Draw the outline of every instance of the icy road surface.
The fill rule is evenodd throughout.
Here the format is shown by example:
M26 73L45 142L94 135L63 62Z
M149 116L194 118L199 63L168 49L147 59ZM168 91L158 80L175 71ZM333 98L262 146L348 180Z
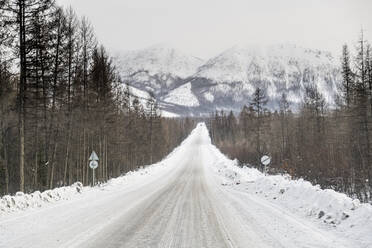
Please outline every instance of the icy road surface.
M27 248L60 247L72 248L133 247L188 247L192 248L205 247L240 247L245 248L276 247L294 248L307 247L338 248L354 246L333 233L304 218L299 217L259 197L222 186L217 174L211 169L216 158L215 149L211 143L205 124L200 124L192 133L163 163L158 165L161 169L152 174L125 186L118 184L117 188L91 190L74 199L4 217L0 217L0 247L16 248L21 247Z

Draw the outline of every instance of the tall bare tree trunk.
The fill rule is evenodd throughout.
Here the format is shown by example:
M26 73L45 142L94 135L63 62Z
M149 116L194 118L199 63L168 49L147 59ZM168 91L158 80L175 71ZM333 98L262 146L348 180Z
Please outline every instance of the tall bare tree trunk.
M20 0L18 4L19 10L18 16L19 18L19 32L20 66L20 75L19 94L18 99L19 97L19 118L18 122L19 132L19 190L24 192L25 186L25 178L24 174L25 160L25 100L26 78L26 49L25 45L26 41L25 30L25 0Z
M102 148L102 128L101 130L101 134L99 136L99 150L100 166L98 168L100 169L96 170L99 172L99 175L95 174L97 175L95 176L101 180L104 180L104 163L103 156L104 152Z
M38 184L38 168L39 170L38 166L39 154L37 150L35 154L35 159L34 174L33 184L35 189L37 188Z
M83 142L82 147L83 145L82 154L82 166L81 164L82 172L82 183L85 185L87 183L86 178L85 168L86 164L86 147L85 128L83 128Z
M57 141L54 147L53 156L52 154L51 168L50 177L49 188L52 189L53 187L54 178L55 168L56 155L58 146L58 145Z
M5 194L9 194L9 179L8 162L8 158L6 145L4 145L4 165L5 181Z
M88 139L88 142L85 141L87 140L84 140L84 161L83 165L86 171L85 176L86 176L85 181L87 185L89 182L89 171L88 160L87 156L89 156L88 153L89 143L89 135L87 135L88 137L84 139L87 139Z
M69 154L71 134L71 130L69 126L68 135L66 147L65 162L64 171L63 184L66 185L67 185L67 174L70 166L69 165L69 155L71 154ZM70 175L69 176L70 178Z
M107 142L108 144L107 140L107 136L106 135L105 142L105 170L106 168L105 173L105 180L107 181L109 177L108 176L108 151Z

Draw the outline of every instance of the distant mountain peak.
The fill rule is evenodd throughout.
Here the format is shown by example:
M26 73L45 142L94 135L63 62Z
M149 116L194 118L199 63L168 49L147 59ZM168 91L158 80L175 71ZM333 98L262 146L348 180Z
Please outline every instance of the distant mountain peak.
M121 72L125 76L130 75L138 71L147 71L151 75L160 74L170 74L181 77L186 77L195 72L200 65L205 62L201 59L196 57L182 52L166 44L157 44L143 49L119 53L118 61Z
M199 68L197 75L199 77L203 77L221 82L230 82L243 81L247 82L252 74L252 67L259 67L264 70L269 69L266 67L275 65L276 63L279 67L286 68L293 66L290 64L296 61L299 65L304 65L321 66L327 64L334 65L335 61L330 53L316 50L306 49L295 45L285 44L280 44L278 45L263 46L253 45L246 46L238 45L234 46L226 50L217 56L208 60L203 66Z

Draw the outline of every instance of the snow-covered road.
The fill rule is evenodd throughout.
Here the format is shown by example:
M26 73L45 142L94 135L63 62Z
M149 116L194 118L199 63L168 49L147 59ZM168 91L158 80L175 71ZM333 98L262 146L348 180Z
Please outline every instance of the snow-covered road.
M319 247L323 248L340 247L359 247L330 230L326 229L304 217L295 214L258 196L221 185L221 180L212 167L218 157L208 135L208 132L204 124L199 124L186 141L157 167L161 168L152 173L130 183L88 191L71 200L63 201L40 208L0 217L0 247L22 247L27 248L38 247L80 247L194 247L244 247L286 247Z

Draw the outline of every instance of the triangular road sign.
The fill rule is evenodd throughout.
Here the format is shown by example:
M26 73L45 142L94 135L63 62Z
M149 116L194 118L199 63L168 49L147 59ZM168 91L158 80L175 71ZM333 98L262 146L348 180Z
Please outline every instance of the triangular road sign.
M96 153L94 152L96 151L93 151L90 156L89 159L91 161L99 161L99 159Z

